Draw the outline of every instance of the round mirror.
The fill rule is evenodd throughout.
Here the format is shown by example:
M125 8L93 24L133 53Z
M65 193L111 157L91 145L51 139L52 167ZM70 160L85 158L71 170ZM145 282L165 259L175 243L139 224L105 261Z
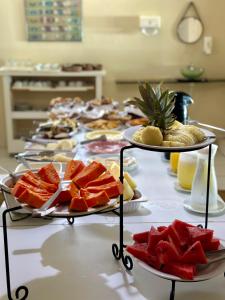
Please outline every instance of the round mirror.
M178 25L177 29L177 33L178 37L182 42L187 43L194 43L198 41L202 35L203 33L203 25L200 19L196 17L184 17L182 19Z

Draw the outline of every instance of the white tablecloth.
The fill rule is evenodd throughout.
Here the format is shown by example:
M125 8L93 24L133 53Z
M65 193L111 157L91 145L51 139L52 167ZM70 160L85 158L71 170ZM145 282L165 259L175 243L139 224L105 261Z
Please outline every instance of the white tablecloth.
M29 299L35 300L64 299L102 299L113 300L120 299L125 300L129 299L136 300L161 300L168 299L171 286L170 282L156 277L144 270L135 263L132 273L126 272L123 266L113 258L111 247L113 242L119 242L119 218L110 212L106 214L94 215L75 219L74 225L68 225L67 220L63 219L46 220L30 218L22 221L14 222L8 221L9 246L12 290L21 285L26 285L29 289ZM168 224L176 218L196 224L204 223L204 216L190 213L183 208L183 200L191 196L185 193L178 192L173 188L176 178L169 176L167 171L168 163L162 160L162 154L135 149L131 152L138 159L138 169L133 175L138 185L138 189L150 200L137 211L124 216L124 238L126 243L131 243L131 234L149 229L151 225ZM210 300L225 300L225 278L221 275L209 281L198 283L177 283L176 288L176 300L197 300L201 299ZM218 216L210 216L208 227L214 229L217 237L225 239L225 214ZM0 255L1 270L0 275L0 300L7 299L6 292L3 243L2 241ZM87 157L84 149L80 148L77 155L81 158Z

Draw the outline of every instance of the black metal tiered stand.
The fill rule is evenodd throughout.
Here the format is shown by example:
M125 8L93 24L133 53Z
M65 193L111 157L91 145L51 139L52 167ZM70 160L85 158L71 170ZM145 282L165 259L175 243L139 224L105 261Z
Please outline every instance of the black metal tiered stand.
M10 217L12 221L19 221L27 217L32 216L31 214L22 217L17 220L13 220L10 213L19 211L20 210L24 208L23 206L16 206L18 207L9 208L5 209L2 214L3 232L4 243L5 263L6 277L7 291L7 295L9 300L13 300L11 289L10 271L9 262L8 242L7 227L7 215L9 214ZM48 215L47 217L48 219L57 218L62 218L67 219L68 223L73 226L75 219L75 218L82 217L84 217L90 215L89 213L80 215L81 216L75 215L73 215L72 212L69 216L65 215L61 215L54 216ZM27 299L29 292L28 288L25 286L20 286L16 289L15 293L16 299L24 300ZM107 207L107 212L113 212L117 215L119 214L114 210L117 209L113 207L109 207L108 209ZM1 187L4 196L6 199L5 193L9 193L10 195L10 192ZM97 211L92 214L99 214L104 213L104 209L101 211Z
M125 254L124 250L127 246L124 244L123 229L123 193L120 197L120 207L119 214L120 218L119 233L119 246L115 243L112 244L112 251L114 256L117 260L121 260L126 269L129 271L133 269L133 262L130 256ZM193 147L179 148L171 148L167 151L172 152L184 152L198 150L209 146L208 157L207 183L206 198L205 221L204 227L206 229L208 225L208 220L209 198L210 180L211 158L212 143L215 142L215 136L213 135L208 137L206 143L197 144ZM136 143L132 143L132 139L128 137L128 141L132 144L130 146L126 146L121 149L120 154L120 181L123 183L124 178L123 173L123 163L124 151L129 149L136 148L148 151L165 152L165 147L154 147L146 146L143 144ZM170 300L175 300L175 288L176 280L171 280L172 284L170 295ZM198 225L199 227L203 227L202 225Z

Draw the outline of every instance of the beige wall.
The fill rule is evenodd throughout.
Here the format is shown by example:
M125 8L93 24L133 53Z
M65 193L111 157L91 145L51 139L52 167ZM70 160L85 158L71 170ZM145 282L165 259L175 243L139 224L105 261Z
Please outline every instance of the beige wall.
M206 77L225 77L225 43L223 26L224 22L225 0L195 0L205 27L205 35L213 35L213 53L209 57L202 52L202 40L193 45L187 45L178 41L176 35L176 25L189 1L169 0L83 0L84 30L83 43L66 43L58 42L46 43L26 42L23 0L1 0L0 19L0 64L10 58L19 59L30 59L35 62L92 62L102 63L107 71L104 86L104 94L122 99L136 94L136 86L118 86L113 82L117 79L134 79L178 77L180 68L190 63L202 66L206 69ZM173 87L190 91L195 99L196 104L192 109L192 116L206 122L210 121L216 125L225 126L224 114L225 108L225 84L202 84L194 87L186 86ZM138 15L160 15L162 19L162 28L159 36L147 38L138 31ZM4 122L2 105L2 91L0 90L1 103L0 108L0 127L4 129ZM0 140L1 146L5 144L4 135Z

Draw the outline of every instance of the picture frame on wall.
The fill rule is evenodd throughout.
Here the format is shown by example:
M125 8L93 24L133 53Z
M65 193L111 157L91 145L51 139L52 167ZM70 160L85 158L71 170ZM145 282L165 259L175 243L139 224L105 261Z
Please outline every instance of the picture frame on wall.
M24 0L26 23L27 40L32 42L47 41L57 41L78 42L82 42L82 0Z

